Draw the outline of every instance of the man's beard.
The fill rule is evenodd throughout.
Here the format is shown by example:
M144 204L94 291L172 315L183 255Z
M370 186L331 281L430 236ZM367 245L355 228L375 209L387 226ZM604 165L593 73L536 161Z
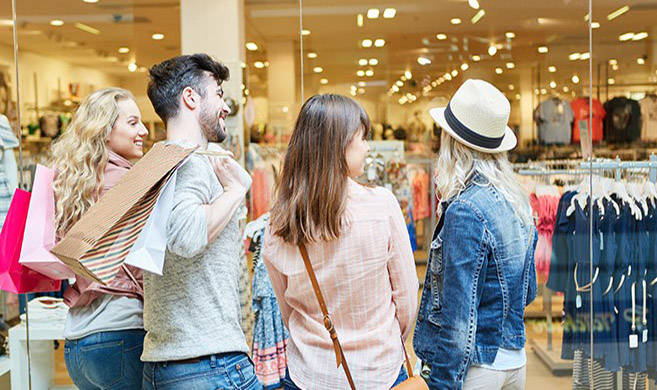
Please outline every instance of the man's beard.
M206 139L210 142L215 142L219 143L223 142L226 138L226 132L224 126L221 121L219 116L209 110L204 106L200 112L199 123Z

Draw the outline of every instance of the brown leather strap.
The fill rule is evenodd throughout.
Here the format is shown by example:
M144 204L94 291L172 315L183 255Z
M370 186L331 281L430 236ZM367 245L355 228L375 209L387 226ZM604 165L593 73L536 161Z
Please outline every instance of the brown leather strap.
M348 381L352 390L355 390L355 386L342 349L338 337L337 332L334 327L329 314L322 294L317 280L310 261L305 244L301 243L299 247L305 266L313 287L318 303L323 314L324 324L325 327L329 333L333 343L336 359L337 367L342 365Z

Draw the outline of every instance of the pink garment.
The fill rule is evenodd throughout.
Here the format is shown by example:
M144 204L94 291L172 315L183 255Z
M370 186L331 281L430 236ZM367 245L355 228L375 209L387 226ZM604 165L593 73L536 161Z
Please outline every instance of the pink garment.
M372 188L364 187L349 179L346 213L348 225L340 238L329 242L314 243L307 245L311 261L357 388L362 389L388 389L395 381L404 360L401 338L408 336L414 324L417 307L418 281L409 237L399 203L391 192L380 187ZM291 333L287 352L291 379L301 388L324 389L347 389L348 385L342 368L337 368L332 342L323 322L323 316L317 302L298 247L286 243L279 236L273 236L267 228L262 253L278 301L283 321Z
M543 282L547 280L550 268L550 260L552 253L552 240L559 201L559 197L550 195L544 195L538 196L533 193L530 196L530 203L534 213L538 235L538 238L535 253L535 260L536 270L539 282Z
M256 168L253 173L252 191L251 192L253 199L253 209L252 211L253 219L257 219L263 214L269 211L270 205L272 184L269 179L265 170L260 168Z
M413 179L412 185L413 197L413 216L415 221L421 220L431 216L430 190L429 187L430 183L429 176L425 171L420 171Z
M86 306L90 304L96 299L104 294L123 296L139 299L143 301L143 271L135 267L123 265L116 276L106 287L100 284L86 279L77 275L75 284L67 288L63 295L64 301L69 307L77 307ZM118 183L121 178L132 166L130 162L117 154L109 151L109 160L104 172L103 179L103 188L101 192L101 196Z

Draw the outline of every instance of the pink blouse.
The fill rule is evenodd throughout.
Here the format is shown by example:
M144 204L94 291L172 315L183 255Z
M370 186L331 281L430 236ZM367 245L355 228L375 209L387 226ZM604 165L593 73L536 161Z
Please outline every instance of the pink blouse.
M349 179L346 215L349 224L338 240L307 245L310 259L345 354L351 372L358 389L389 389L398 376L404 360L401 337L408 337L415 320L419 286L409 237L399 204L391 192L382 188L366 188ZM291 378L298 387L309 389L349 389L342 367L337 368L332 342L323 324L323 317L297 247L286 243L267 229L262 254L277 297L283 320L290 332L290 342L288 346L288 366Z

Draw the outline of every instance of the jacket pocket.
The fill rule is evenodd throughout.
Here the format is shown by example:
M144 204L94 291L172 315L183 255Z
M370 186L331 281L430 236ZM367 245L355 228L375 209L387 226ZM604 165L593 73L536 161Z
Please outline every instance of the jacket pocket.
M438 234L431 244L429 265L428 270L430 278L431 300L431 306L428 315L428 321L436 326L440 326L440 316L442 311L443 293L443 280L444 276L443 267L443 242Z

